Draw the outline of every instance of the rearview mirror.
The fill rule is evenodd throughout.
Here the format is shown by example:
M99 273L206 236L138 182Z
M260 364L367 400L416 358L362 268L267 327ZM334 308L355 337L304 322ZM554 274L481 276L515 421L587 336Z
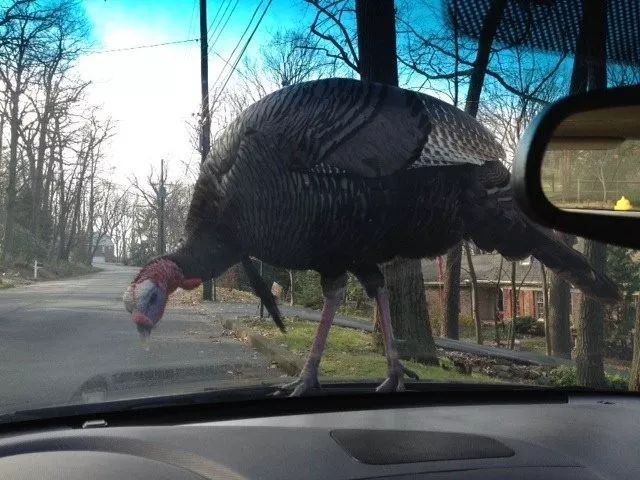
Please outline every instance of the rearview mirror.
M519 144L514 161L512 183L516 199L522 210L537 222L558 230L597 240L640 249L640 236L635 234L640 230L640 87L636 86L593 92L564 99L550 106L534 119Z

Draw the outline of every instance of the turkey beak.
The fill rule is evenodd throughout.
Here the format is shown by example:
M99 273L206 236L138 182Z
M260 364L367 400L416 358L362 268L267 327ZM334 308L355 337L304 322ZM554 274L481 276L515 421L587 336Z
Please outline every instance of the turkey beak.
M146 350L149 350L149 340L151 332L152 327L148 325L141 324L137 324L136 326L139 334L142 347Z
M147 341L150 336L151 332L151 326L147 325L136 324L137 328L139 334L142 341Z

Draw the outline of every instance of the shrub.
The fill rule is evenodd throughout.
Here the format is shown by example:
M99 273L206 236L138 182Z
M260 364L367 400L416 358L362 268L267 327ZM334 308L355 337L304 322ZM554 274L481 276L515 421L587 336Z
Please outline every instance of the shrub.
M460 314L459 317L459 324L462 326L472 327L475 326L475 323L472 316L468 315Z
M549 371L548 378L551 385L564 388L569 387L577 386L577 371L576 367L570 366L559 366ZM608 388L614 390L627 390L628 386L628 380L619 375L613 375L605 374Z
M575 367L560 366L549 371L548 377L551 385L559 387L569 387L577 385L577 371Z
M532 335L537 335L538 329L537 323L538 323L536 319L530 316L525 316L521 317L516 317L514 325L515 332L519 334Z

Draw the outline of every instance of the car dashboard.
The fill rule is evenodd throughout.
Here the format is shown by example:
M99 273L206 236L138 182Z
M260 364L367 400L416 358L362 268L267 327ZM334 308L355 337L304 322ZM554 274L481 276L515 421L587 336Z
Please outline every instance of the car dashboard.
M215 478L396 479L482 479L505 478L536 479L635 479L640 477L640 401L632 396L604 395L568 395L563 398L527 403L488 403L390 408L366 408L346 411L307 413L165 425L112 426L97 417L76 428L58 428L3 436L0 440L0 478L25 479L112 479L129 478L178 479Z

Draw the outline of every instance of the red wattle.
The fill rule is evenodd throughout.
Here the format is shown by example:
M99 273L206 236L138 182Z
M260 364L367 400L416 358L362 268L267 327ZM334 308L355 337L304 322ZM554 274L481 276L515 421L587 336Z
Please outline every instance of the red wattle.
M196 288L202 284L202 280L199 278L190 278L186 279L183 279L182 283L181 283L180 287L185 290L191 290L195 288Z
M137 324L143 326L153 326L153 322L149 319L143 314L139 312L135 312L132 316L133 321Z

